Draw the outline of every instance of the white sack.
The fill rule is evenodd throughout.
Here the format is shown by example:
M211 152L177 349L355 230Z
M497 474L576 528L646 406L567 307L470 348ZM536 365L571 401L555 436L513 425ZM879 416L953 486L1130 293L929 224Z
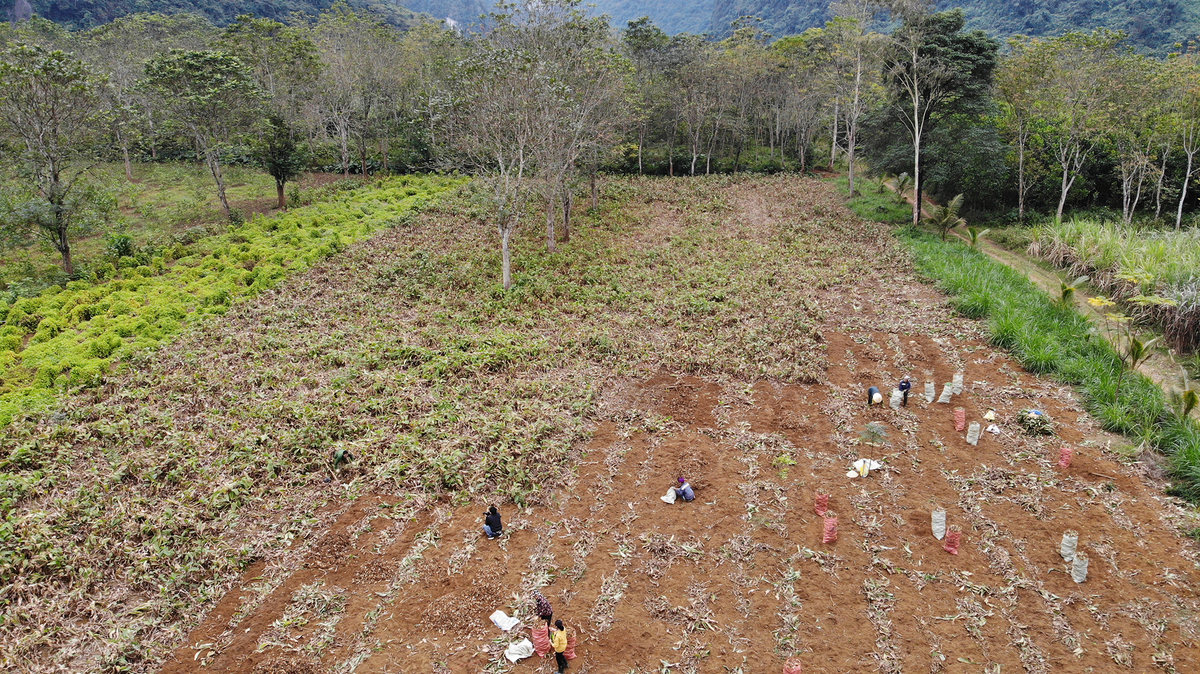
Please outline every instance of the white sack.
M526 638L518 642L511 644L504 652L505 657L512 663L515 663L522 659L533 656L535 652L534 646L530 640Z
M937 540L943 540L946 533L946 514L944 510L936 510L931 512L931 524L932 532Z
M891 394L890 401L890 407L893 409L899 409L901 406L903 398L903 394L899 389L894 389Z
M1082 553L1076 553L1073 560L1071 573L1073 581L1079 584L1085 582L1087 578L1088 564L1088 557Z
M674 504L676 500L677 496L676 492L674 487L670 487L667 491L660 499L664 502L670 504Z
M966 439L969 444L973 445L977 445L981 434L981 426L979 422L971 422L968 428Z
M940 403L950 403L952 394L952 385L949 383L945 383L942 393L938 401Z
M952 384L953 386L953 392L956 396L962 394L963 390L963 381L964 377L963 373L958 373L953 376Z
M1060 547L1060 554L1065 561L1071 561L1075 558L1077 547L1079 534L1074 531L1066 531L1063 535Z
M928 403L933 403L936 398L936 384L930 380L925 383L925 398Z
M521 623L519 619L515 617L509 617L504 611L496 610L490 617L491 621L501 630L508 632Z

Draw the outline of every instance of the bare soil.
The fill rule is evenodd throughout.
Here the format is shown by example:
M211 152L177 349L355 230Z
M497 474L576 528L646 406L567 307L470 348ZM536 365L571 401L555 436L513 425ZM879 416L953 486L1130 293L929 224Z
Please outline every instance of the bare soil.
M826 288L821 339L827 377L811 386L669 373L607 381L598 416L566 483L545 506L523 509L501 503L506 535L495 542L481 536L482 504L450 501L422 503L380 493L334 501L322 515L329 526L252 567L170 656L161 671L251 673L553 671L553 659L530 658L510 667L499 654L511 640L487 620L497 608L533 624L530 590L540 586L561 618L580 635L572 672L779 672L788 656L800 656L806 672L1200 672L1200 549L1178 532L1198 526L1195 513L1165 495L1149 457L1128 458L1122 439L1100 431L1068 388L1026 373L1009 356L986 345L977 323L953 316L940 294L901 272ZM768 223L775 215L769 194L745 185L729 194L733 217ZM972 422L994 408L1001 431L971 446L954 427L952 410L961 405ZM1066 530L1076 530L1090 563L1087 583L1076 585L1057 549ZM905 374L916 382L907 408L866 408L866 387L888 390ZM939 507L964 535L961 552L951 556L930 533L930 512ZM1046 411L1057 423L1057 437L1026 437L1013 417L1031 406ZM947 383L957 371L965 373L965 390L948 405L924 401L924 382ZM822 545L822 519L812 510L816 494L828 493L840 527L837 543ZM698 491L695 502L667 505L658 498L680 477L688 478ZM880 460L885 467L862 480L845 476L859 457ZM1076 448L1071 468L1055 467L1063 444ZM872 421L887 435L876 445L862 431ZM279 584L264 583L268 567L288 570Z

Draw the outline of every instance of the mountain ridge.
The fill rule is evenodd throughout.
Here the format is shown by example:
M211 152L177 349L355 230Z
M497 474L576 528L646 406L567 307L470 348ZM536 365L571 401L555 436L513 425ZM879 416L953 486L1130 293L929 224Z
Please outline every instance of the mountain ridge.
M1014 35L1053 36L1072 30L1106 28L1128 32L1132 43L1148 51L1165 52L1200 35L1200 0L955 0L937 0L937 10L963 7L969 28L979 28L1000 39ZM705 33L720 37L729 33L731 24L742 16L758 16L761 29L778 38L823 24L829 17L828 0L592 0L588 3L593 13L609 15L618 31L629 21L648 15L668 33ZM8 15L25 11L31 5L36 14L71 28L87 28L133 12L197 12L219 25L232 21L239 14L247 13L283 20L296 11L314 14L329 8L335 0L0 0ZM495 8L491 0L349 0L352 6L371 8L393 24L405 25L421 13L462 24L471 24Z

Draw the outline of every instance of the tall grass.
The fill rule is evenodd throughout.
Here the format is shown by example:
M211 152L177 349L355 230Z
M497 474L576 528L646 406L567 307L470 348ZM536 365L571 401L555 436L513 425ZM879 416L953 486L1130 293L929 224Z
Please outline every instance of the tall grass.
M1155 448L1169 458L1175 483L1170 493L1200 503L1200 425L1172 412L1161 389L1141 374L1120 375L1125 364L1107 341L1093 333L1089 321L1070 307L1053 301L1019 273L956 241L945 243L931 235L907 227L900 235L911 247L918 270L938 283L964 315L986 320L994 345L1011 350L1026 369L1032 372L1051 375L1082 390L1087 408L1107 430L1125 434L1136 442Z
M1188 352L1200 350L1200 229L1181 231L1145 229L1120 223L1086 219L1075 219L1064 222L1043 224L1035 230L1029 252L1077 275L1088 274L1096 285L1121 301L1142 294L1157 294L1174 301L1175 306L1127 307L1135 318L1154 322L1162 327L1166 341L1176 348Z

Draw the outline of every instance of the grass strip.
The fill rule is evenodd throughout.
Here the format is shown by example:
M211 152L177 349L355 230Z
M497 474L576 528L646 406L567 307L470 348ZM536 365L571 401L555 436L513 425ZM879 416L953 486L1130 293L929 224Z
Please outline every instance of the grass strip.
M222 234L205 238L191 244L177 243L144 264L133 258L122 258L121 263L103 270L104 282L74 281L0 308L0 427L8 425L14 417L46 409L62 391L97 385L114 363L128 360L135 352L156 348L179 332L187 323L208 315L223 315L238 297L252 295L382 229L405 221L445 190L462 183L462 179L433 177L400 177L360 188L338 198L271 217L259 217Z
M1169 493L1200 504L1200 427L1191 419L1181 417L1172 410L1160 388L1139 373L1125 372L1120 356L1105 339L1097 334L1089 321L1072 308L1055 302L1018 272L961 243L940 241L937 237L908 226L896 232L912 251L916 268L952 298L955 308L965 316L986 321L993 345L1010 350L1029 372L1050 375L1082 391L1086 408L1109 431L1121 433L1140 444L1154 448L1169 458L1174 483Z

